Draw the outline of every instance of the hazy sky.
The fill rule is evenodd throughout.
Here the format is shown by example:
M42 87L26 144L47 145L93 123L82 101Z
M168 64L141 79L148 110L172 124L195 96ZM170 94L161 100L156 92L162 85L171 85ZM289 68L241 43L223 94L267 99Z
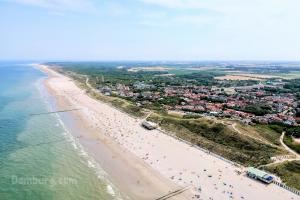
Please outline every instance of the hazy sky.
M300 60L300 0L295 0L0 0L0 59L89 60L224 60Z

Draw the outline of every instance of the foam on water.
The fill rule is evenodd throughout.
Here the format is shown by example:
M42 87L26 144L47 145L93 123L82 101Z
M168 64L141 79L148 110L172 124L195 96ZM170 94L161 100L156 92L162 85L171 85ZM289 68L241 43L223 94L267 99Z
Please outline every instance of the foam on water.
M87 199L92 200L98 200L100 199L111 200L121 199L117 188L109 181L109 177L97 162L85 152L79 141L68 128L68 121L64 120L63 115L45 115L33 116L32 113L43 113L55 110L53 98L51 98L43 84L45 77L42 73L33 68L21 65L17 66L9 63L3 65L0 62L0 173L0 200L15 200L19 199L30 200L74 200L83 200ZM33 178L47 180L39 184L12 184L11 177L15 177L29 179ZM71 181L60 185L61 180Z
M61 126L64 131L62 134L71 145L78 154L85 161L83 161L89 168L93 170L95 174L98 179L105 183L106 187L106 192L111 195L114 199L118 200L122 200L121 194L118 190L109 179L108 175L102 168L94 159L93 157L89 156L80 143L78 139L74 137L66 126L61 117L58 113L55 113L55 116L58 122L58 123L55 124L56 127ZM55 110L55 104L50 100L51 96L46 91L42 83L45 79L40 79L37 83L37 87L39 90L42 98L47 106L49 112Z
M56 116L61 125L65 131L65 135L79 155L86 160L87 166L94 170L97 177L97 178L106 183L107 192L118 200L122 200L120 193L118 191L118 195L115 193L119 190L109 181L108 175L94 159L90 156L89 156L77 139L74 138L74 137L67 128L63 122L58 114L56 114Z

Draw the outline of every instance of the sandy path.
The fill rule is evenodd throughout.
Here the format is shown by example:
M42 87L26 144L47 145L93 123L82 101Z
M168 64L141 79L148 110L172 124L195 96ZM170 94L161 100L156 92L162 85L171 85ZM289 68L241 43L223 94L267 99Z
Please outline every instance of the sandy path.
M138 173L141 173L141 177L149 180L140 179L153 188L144 188L144 184L136 184L127 190L136 189L142 186L143 189L153 190L160 194L173 187L171 186L166 186L166 182L160 175L180 186L191 186L195 195L194 199L270 199L274 200L293 199L300 199L300 197L275 185L266 185L248 178L244 174L240 175L236 172L243 170L213 156L164 134L156 130L150 131L146 130L140 126L141 121L133 118L115 109L104 103L95 100L89 97L71 81L67 77L56 75L48 80L48 87L55 91L57 96L61 96L66 99L70 106L81 108L79 120L83 120L89 126L89 130L94 130L94 137L100 138L106 137L109 142L108 147L115 146L120 146L126 150L123 156L122 150L117 152L121 160L128 154L130 154L127 167L131 168L131 161L133 157L138 164L136 168ZM123 181L128 182L126 174L121 174ZM47 73L54 74L50 69L43 68ZM97 146L90 152L98 152ZM179 199L187 199L184 197L176 197ZM144 196L151 195L150 191ZM115 166L117 171L121 167ZM151 184L157 185L157 187L152 186ZM154 199L153 196L147 199Z
M300 158L299 154L293 150L288 147L284 142L283 140L285 135L285 132L282 132L282 135L280 137L280 142L281 144L287 151L296 156L296 159L294 160L299 160Z

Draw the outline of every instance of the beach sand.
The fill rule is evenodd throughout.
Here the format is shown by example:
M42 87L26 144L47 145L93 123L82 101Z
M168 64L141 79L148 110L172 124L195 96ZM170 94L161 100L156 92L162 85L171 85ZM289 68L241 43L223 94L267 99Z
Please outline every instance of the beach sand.
M59 107L64 109L77 108L81 110L72 112L74 119L77 123L81 133L79 141L90 155L94 157L95 159L112 178L112 182L116 184L119 189L133 199L155 199L160 197L171 191L188 186L190 189L179 195L169 199L207 199L211 200L236 199L268 199L277 200L300 199L300 197L273 184L266 185L246 177L245 173L240 174L236 173L246 169L237 167L208 153L200 150L163 133L158 130L149 131L140 126L142 120L136 119L102 102L97 101L86 95L84 91L76 86L70 78L63 76L43 65L34 65L49 75L49 77L46 81L46 85L50 92L56 97Z

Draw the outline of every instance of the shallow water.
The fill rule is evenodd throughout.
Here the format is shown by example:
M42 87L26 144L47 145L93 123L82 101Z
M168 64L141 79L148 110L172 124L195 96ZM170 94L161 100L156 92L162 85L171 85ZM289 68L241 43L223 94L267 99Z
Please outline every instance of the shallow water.
M44 200L53 199L58 200L89 199L93 200L100 199L121 199L116 188L109 181L107 175L96 162L85 153L79 143L72 136L63 122L62 117L56 114L31 116L31 114L38 113L43 113L55 110L55 105L43 86L43 80L46 76L39 71L25 64L14 63L0 63L0 200L16 200L20 199L25 200Z

